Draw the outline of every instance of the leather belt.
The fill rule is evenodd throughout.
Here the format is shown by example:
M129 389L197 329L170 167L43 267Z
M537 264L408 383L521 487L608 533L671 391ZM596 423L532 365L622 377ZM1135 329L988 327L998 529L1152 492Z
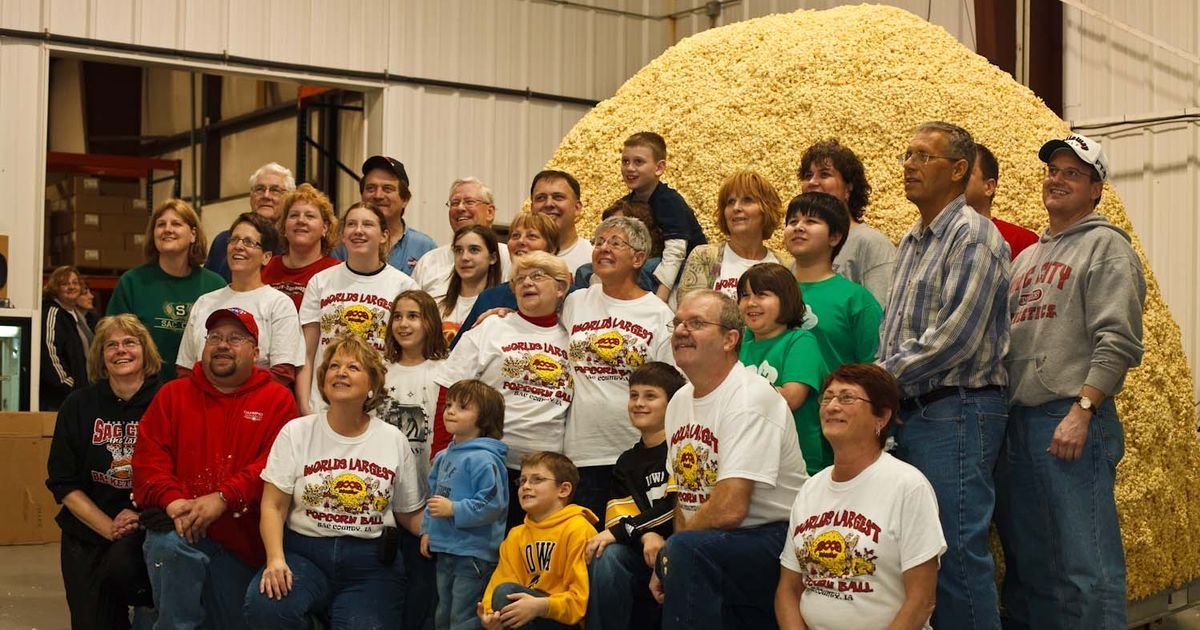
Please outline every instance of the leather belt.
M912 411L929 405L937 401L956 394L962 389L968 392L1002 391L1005 386L995 385L989 385L977 388L962 388L955 386L947 386L936 388L926 393L913 397L902 399L900 402L900 407L902 411Z

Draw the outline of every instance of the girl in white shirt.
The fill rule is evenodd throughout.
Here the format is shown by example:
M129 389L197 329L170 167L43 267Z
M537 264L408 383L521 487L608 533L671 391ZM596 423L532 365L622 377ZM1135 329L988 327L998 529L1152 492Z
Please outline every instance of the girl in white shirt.
M454 263L446 295L439 302L442 321L442 333L448 343L456 336L460 325L471 311L480 293L502 282L501 260L497 235L490 228L480 225L473 225L459 229L455 234L451 247Z

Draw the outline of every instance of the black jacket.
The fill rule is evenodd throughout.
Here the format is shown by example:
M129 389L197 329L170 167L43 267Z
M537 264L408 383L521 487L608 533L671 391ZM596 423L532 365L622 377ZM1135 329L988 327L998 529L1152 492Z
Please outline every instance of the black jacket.
M48 475L46 484L58 502L73 490L81 490L107 515L114 517L123 509L132 508L132 458L139 421L160 386L152 375L129 401L122 401L113 393L106 378L68 395L59 411L47 465ZM63 531L93 542L101 543L105 540L79 520L64 505L56 519Z
M56 411L70 392L88 386L87 365L87 351L77 329L75 315L50 296L45 296L42 306L43 323L41 351L40 410Z

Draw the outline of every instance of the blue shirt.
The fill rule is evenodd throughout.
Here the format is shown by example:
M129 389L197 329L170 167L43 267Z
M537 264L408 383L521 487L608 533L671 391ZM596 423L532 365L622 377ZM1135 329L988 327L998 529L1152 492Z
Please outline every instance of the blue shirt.
M879 363L898 379L904 398L920 395L942 386L978 387L1008 384L1003 360L1009 347L1010 325L1007 310L1007 295L1011 273L1006 242L991 222L966 206L962 194L947 205L927 227L920 220L900 241L892 286L880 334Z
M698 245L707 243L707 240L693 210L679 193L663 182L659 182L647 200L653 217L663 235L664 241L680 239L687 241L687 254ZM636 201L636 193L632 192L624 198L629 201Z
M438 247L433 239L424 233L409 227L402 221L405 230L403 235L392 247L388 256L388 263L393 267L411 276L417 260L426 253ZM346 261L346 253L344 245L340 244L333 249L330 255L340 261Z

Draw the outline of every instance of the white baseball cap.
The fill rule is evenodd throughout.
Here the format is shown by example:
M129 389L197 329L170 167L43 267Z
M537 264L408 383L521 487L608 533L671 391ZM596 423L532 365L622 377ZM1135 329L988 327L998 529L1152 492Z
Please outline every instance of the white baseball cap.
M1094 168L1102 181L1106 180L1108 172L1108 160L1101 146L1098 142L1079 134L1072 134L1061 140L1055 139L1044 144L1039 151L1038 156L1043 162L1048 163L1055 152L1061 149L1071 149L1077 157Z

